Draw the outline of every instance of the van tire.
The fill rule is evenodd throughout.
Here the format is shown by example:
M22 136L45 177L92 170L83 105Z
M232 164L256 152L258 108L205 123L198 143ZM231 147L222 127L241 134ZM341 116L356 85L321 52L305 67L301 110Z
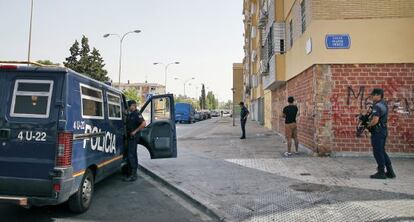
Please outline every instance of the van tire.
M91 170L87 169L83 177L77 192L70 197L68 202L70 210L75 213L81 213L86 212L89 208L91 204L93 196L94 190L94 176Z

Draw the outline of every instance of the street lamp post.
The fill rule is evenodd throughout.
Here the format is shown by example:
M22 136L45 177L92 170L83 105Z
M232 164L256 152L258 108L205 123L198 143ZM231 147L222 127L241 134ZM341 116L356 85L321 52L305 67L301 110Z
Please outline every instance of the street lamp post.
M179 78L175 77L174 79L177 80L179 80L183 81L184 89L184 97L186 97L186 84L190 81L196 79L193 77L184 81Z
M126 33L122 35L122 38L119 34L115 34L109 33L106 34L102 37L106 38L112 35L118 37L120 41L119 61L119 66L118 83L118 87L120 87L121 83L121 75L122 51L122 46L124 38L129 34L134 33L139 33L142 31L140 30L135 30Z
M167 93L167 71L169 66L172 65L176 64L180 64L180 62L174 62L166 64L165 64L161 62L154 62L153 65L163 65L164 67L165 83L165 89Z
M31 52L31 42L32 30L32 26L33 10L34 0L31 0L31 7L30 16L29 33L28 50L28 60L27 58L28 63L30 62Z

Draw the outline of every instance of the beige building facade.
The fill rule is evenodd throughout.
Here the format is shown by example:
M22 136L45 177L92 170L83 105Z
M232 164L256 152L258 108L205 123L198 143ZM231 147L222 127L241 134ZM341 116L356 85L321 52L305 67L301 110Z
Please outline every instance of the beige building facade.
M138 96L140 96L141 100L142 101L146 101L147 96L150 95L154 95L165 94L166 90L164 85L161 85L157 83L150 83L146 82L142 83L132 83L129 82L125 83L120 83L122 84L114 83L112 84L114 87L119 89L122 91L127 90L133 88L137 91Z
M245 56L243 63L244 96L248 101L252 115L252 119L258 121L268 128L284 133L284 125L281 111L285 105L288 96L294 96L301 112L298 121L300 143L318 153L370 152L370 145L367 138L355 138L356 117L361 109L366 108L369 101L368 95L373 88L381 87L385 89L385 96L391 110L390 117L394 124L390 126L389 152L414 153L414 128L414 124L405 124L414 120L414 0L364 0L243 0L245 36L244 48Z

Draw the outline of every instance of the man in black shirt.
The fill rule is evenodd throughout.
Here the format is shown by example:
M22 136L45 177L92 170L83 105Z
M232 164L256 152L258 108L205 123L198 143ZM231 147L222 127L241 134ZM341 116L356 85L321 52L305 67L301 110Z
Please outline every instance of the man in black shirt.
M127 118L126 126L128 139L128 161L131 171L130 175L123 180L131 182L136 180L137 178L138 159L137 154L137 145L139 141L139 138L137 134L141 129L145 128L146 123L142 115L138 111L136 106L136 102L133 100L128 101L129 111Z
M385 150L386 139L388 135L387 123L388 113L388 107L383 98L384 97L384 93L383 89L376 88L371 92L372 99L374 103L372 110L372 119L368 127L371 133L371 141L373 149L373 153L378 166L377 167L377 173L370 176L373 179L378 179L395 178L396 176L393 170L390 159ZM385 173L385 166L387 169L387 173Z
M240 102L239 104L241 108L240 119L241 119L241 123L242 137L240 137L240 139L244 139L246 138L245 127L247 121L247 117L249 114L249 113L248 109L244 106L244 102Z
M297 136L297 131L296 118L298 111L298 110L297 106L293 104L294 100L293 96L288 97L288 101L289 105L283 108L283 116L285 119L285 132L287 141L288 149L288 150L284 155L288 157L292 155L291 151L292 139L294 139L295 145L296 150L295 153L298 153L298 146L299 144Z

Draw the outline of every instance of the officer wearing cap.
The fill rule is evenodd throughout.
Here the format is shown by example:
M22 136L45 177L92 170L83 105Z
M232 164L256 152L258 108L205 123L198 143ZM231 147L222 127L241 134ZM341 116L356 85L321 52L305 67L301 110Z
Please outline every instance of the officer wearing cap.
M249 111L248 110L244 104L244 102L240 102L239 104L241 108L240 118L241 122L242 137L241 135L240 139L244 139L246 138L246 134L245 127L247 120L247 116L249 115Z
M371 142L373 149L373 154L378 166L377 169L377 173L370 176L373 179L378 179L395 178L396 176L393 170L390 159L385 150L386 139L388 135L387 123L388 113L388 107L384 99L384 93L383 89L375 88L371 94L373 102L374 102L372 110L372 119L368 127L371 133ZM385 167L387 171L385 174Z
M128 101L129 112L127 118L126 126L128 139L128 156L127 160L130 167L130 174L123 180L132 182L136 180L137 178L138 159L137 154L137 145L139 141L139 137L137 133L147 125L142 115L138 112L137 107L136 101L135 100Z

